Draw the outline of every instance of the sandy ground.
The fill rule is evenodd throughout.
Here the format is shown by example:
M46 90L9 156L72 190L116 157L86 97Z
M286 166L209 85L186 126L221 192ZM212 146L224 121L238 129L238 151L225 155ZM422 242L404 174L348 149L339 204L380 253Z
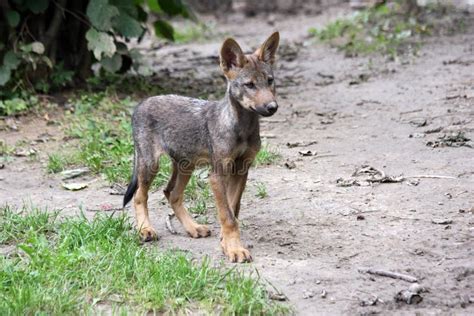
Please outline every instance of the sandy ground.
M250 266L286 295L298 315L326 314L467 315L474 313L474 149L470 147L432 147L426 143L462 130L468 138L474 139L474 30L456 36L429 39L417 56L391 62L376 57L371 63L366 57L349 58L329 47L312 43L306 37L308 28L324 24L331 17L327 14L313 17L299 16L272 19L233 17L217 24L219 34L232 34L246 50L254 48L275 29L281 30L282 43L276 72L280 109L272 118L262 120L262 133L270 145L278 149L284 159L278 164L252 170L247 191L244 195L241 216L243 241L250 247L255 260ZM120 206L122 196L110 195L108 185L99 179L80 192L62 190L59 177L45 174L47 152L62 145L62 138L57 126L47 126L42 118L29 116L18 119L18 131L0 131L0 138L11 146L21 139L29 143L46 132L53 136L48 142L33 145L39 152L39 159L15 158L0 169L0 202L15 205L26 203L64 209L64 214L77 213L80 207L95 209L105 204ZM224 87L217 64L217 52L224 35L207 42L168 46L149 54L156 59L156 69L167 72L204 91L221 91ZM170 210L159 191L151 197L152 221L158 229L161 239L150 246L188 250L196 256L209 255L216 263L224 259L219 247L218 226L213 207L208 215L213 235L206 239L192 240L179 226L179 235L171 235L164 227L165 216ZM415 276L428 291L421 293L424 301L415 305L394 302L394 295L410 286L409 282L357 272L361 268L377 268ZM369 165L393 177L404 175L407 180L396 183L367 183L366 176L352 177L353 172L363 165ZM269 196L261 200L255 196L256 182L264 182ZM358 180L361 186L338 186L339 178L349 181ZM301 156L309 149L313 156Z

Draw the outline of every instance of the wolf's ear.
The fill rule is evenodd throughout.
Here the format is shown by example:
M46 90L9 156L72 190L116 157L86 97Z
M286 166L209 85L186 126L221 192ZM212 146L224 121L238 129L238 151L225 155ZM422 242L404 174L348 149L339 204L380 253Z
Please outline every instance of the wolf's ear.
M221 48L220 53L220 65L225 75L233 68L240 68L244 66L245 61L245 57L238 43L232 38L227 38L224 42Z
M255 53L258 56L259 60L269 64L273 64L275 60L275 56L277 48L278 48L280 36L279 37L279 32L275 32L269 37Z

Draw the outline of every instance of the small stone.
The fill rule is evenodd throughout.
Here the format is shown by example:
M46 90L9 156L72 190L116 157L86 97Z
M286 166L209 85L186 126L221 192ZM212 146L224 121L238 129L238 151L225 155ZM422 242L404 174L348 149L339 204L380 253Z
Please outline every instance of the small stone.
M327 294L326 290L322 289L324 290L321 290L320 297L322 298L326 298Z
M303 299L308 299L314 297L315 293L314 295L314 292L310 291L305 291L303 294Z

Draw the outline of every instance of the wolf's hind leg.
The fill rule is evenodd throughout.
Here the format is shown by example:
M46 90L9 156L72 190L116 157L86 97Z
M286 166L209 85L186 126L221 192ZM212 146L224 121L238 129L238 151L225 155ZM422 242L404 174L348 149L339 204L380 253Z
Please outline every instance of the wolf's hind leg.
M210 229L205 225L197 224L192 218L186 209L183 203L184 199L184 190L191 177L192 170L181 171L177 165L173 165L173 173L171 178L165 191L165 194L172 207L175 214L178 219L184 227L187 232L191 237L196 238L205 237L210 236Z
M146 242L149 241L156 240L158 237L156 232L152 226L149 219L148 203L148 192L153 181L159 169L159 158L152 161L145 161L139 158L137 161L137 169L138 187L134 197L134 202L136 217L136 223L142 240Z

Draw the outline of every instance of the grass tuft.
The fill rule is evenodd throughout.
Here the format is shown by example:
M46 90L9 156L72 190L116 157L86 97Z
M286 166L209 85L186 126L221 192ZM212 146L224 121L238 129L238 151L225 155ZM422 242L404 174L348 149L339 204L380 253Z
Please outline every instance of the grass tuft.
M281 155L280 154L276 149L271 147L267 144L264 144L261 148L257 155L255 159L254 164L256 167L264 165L270 165L276 163L281 159Z
M324 42L328 42L345 52L347 56L355 56L361 54L379 53L393 57L406 52L416 52L420 45L420 38L446 28L452 33L454 28L462 29L464 19L458 15L454 14L452 20L446 21L446 13L449 8L445 6L432 6L418 10L413 10L402 1L398 1L385 5L380 5L356 12L349 16L332 22L320 29L310 28L309 33Z
M48 159L47 168L48 173L56 173L60 172L64 170L67 164L67 162L64 155L54 153L48 155Z
M257 193L256 191L256 196L262 199L268 196L268 194L267 189L265 184L261 182L257 182L256 185Z
M11 209L13 208L7 205L0 208L0 244L16 242L23 240L30 235L45 234L52 231L57 217L57 212L49 212L46 210L40 210L35 208L31 209L24 208L20 211Z
M203 23L194 23L190 22L185 25L175 29L174 33L175 43L186 43L193 42L202 41L211 36L212 25L210 26Z
M99 310L128 311L135 313L175 313L189 307L210 313L271 315L289 313L288 307L269 301L265 287L259 279L231 269L212 267L208 259L198 262L181 252L159 252L156 247L142 247L138 237L126 216L113 217L100 214L91 221L82 216L57 221L56 216L40 210L26 213L13 211L8 207L2 207L0 224L1 242L18 241L16 253L0 257L0 315L45 314L96 314Z

